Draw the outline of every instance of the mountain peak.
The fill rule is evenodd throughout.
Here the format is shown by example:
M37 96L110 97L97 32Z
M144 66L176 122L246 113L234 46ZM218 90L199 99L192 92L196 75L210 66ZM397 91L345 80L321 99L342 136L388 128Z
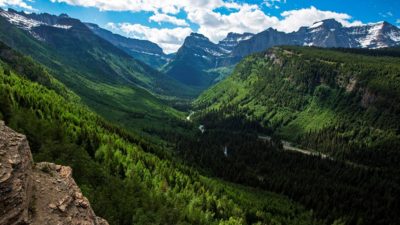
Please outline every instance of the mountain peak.
M335 29L342 28L343 26L342 24L335 19L331 18L333 19L327 19L320 21L316 22L311 26L308 28L313 29L319 28L330 29Z
M382 21L384 22L381 22L382 25L385 29L385 27L390 28L399 28L386 21Z
M61 18L70 18L68 14L64 13L62 13L58 16Z
M7 11L11 13L19 13L19 12L11 8L10 9L9 7Z
M194 47L205 46L214 45L207 37L201 34L197 33L191 33L190 36L186 37L185 41L184 42L183 46L190 47Z
M203 34L192 32L189 37L186 38L194 38L208 41L210 40L205 36Z
M328 18L330 19L325 19L320 22L322 22L326 24L339 24L341 23L336 20L337 19L332 18Z

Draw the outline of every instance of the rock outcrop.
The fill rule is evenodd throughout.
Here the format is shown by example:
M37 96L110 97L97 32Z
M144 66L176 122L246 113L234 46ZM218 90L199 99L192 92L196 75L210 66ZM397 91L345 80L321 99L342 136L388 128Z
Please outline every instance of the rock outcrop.
M0 121L0 224L4 225L9 224L26 224L29 219L28 211L32 193L31 177L32 173L32 158L26 137L13 131L7 127L5 127L3 122Z
M81 191L72 177L72 168L45 162L34 164L27 139L24 135L19 134L7 127L0 120L0 225L17 225L21 224L44 225L108 225L107 221L96 216L91 207L88 199L83 196Z

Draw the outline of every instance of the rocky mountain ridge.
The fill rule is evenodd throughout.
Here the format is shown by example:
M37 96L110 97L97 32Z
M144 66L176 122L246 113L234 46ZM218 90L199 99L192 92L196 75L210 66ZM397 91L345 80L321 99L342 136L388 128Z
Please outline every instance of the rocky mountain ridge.
M147 40L142 40L138 39L130 38L117 34L111 32L111 31L104 29L100 27L96 24L90 23L85 23L86 26L94 33L98 36L108 41L114 45L127 53L134 58L142 61L155 68L159 68L168 62L171 58L171 56L164 53L162 48L157 44Z
M301 27L298 31L290 33L285 33L271 28L264 31L247 40L241 42L232 50L231 57L244 57L253 53L262 51L274 46L283 45L311 46L329 48L365 48L372 49L390 47L400 45L400 28L386 22L373 23L359 26L346 27L334 19L329 19L314 23L311 27Z
M30 224L35 225L60 225L64 224L83 225L108 225L108 222L101 218L96 216L92 209L88 200L84 196L72 177L72 168L45 162L34 164L27 139L24 135L17 133L4 125L4 122L0 121L0 220L0 224L5 225Z
M270 28L260 33L254 35L249 33L239 34L231 33L223 40L217 44L213 43L206 37L200 34L193 34L187 37L183 45L178 51L176 56L168 66L166 72L180 81L186 82L194 80L193 76L204 75L207 70L234 65L247 56L254 53L263 51L269 48L276 46L288 45L293 46L311 46L327 48L363 48L372 49L390 47L400 45L400 28L385 22L350 27L346 27L334 19L329 19L314 23L311 27L301 27L297 32L286 33ZM174 74L179 74L179 76L174 76Z
M249 39L253 37L256 34L248 33L244 33L242 34L236 33L230 32L232 33L228 33L227 37L220 41L219 41L218 45L222 48L226 50L231 52L241 41L244 41Z

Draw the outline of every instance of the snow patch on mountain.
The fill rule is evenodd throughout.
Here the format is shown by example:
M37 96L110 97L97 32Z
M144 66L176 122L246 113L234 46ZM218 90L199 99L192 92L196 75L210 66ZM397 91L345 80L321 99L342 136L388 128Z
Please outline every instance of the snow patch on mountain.
M361 48L381 48L393 46L400 44L400 29L386 22L371 23L369 24L358 26L344 27L338 22L330 19L314 23L312 26L305 28L306 32L302 37L304 37L304 46L334 47Z
M73 27L69 25L66 25L56 24L54 25L53 26L53 27L60 28L61 29L65 29L67 30Z
M390 39L396 42L400 42L400 31L392 31L387 35L391 38Z
M368 32L366 36L358 40L360 44L363 48L367 48L371 46L372 44L378 40L378 37L381 33L381 31L383 27L383 23L381 24L372 25L368 30ZM381 43L376 43L383 47L387 47L388 46Z
M311 29L317 28L323 25L323 21L320 21L313 24L313 25L308 28Z
M254 36L253 34L245 36L244 36L236 40L239 41L237 42L248 40Z
M73 27L69 25L55 24L53 25L36 20L26 17L20 14L13 11L10 11L0 10L0 16L1 16L7 19L11 24L15 25L21 29L29 31L36 27L43 26L49 26L61 29L69 29ZM39 35L34 35L32 36L36 37Z
M27 18L23 16L12 12L0 10L0 15L7 19L10 23L15 25L25 30L30 30L34 27L37 27L44 24L42 22Z

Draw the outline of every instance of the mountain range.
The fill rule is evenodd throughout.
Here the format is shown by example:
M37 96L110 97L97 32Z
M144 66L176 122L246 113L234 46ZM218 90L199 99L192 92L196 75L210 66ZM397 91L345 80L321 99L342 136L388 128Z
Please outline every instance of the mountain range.
M118 54L125 54L148 65L156 70L160 70L168 76L162 76L170 82L175 80L182 84L191 87L193 93L198 93L228 75L231 69L225 69L235 65L242 59L251 54L262 51L271 47L284 45L311 46L330 48L367 48L372 49L396 46L400 44L400 28L385 22L356 26L346 27L334 19L329 19L318 22L309 27L301 27L297 32L286 33L270 28L258 34L244 33L245 34L231 33L218 43L214 43L202 34L193 33L185 39L184 43L175 54L166 55L158 45L147 40L141 40L125 37L102 28L95 24L89 23L83 23L64 14L57 16L46 14L28 14L10 9L6 11L2 10L0 14L11 23L28 32L37 40L52 42L55 38L48 31L61 31L76 30L81 35L85 33L97 36L111 44L114 51L121 50ZM189 95L190 90L186 89L184 95ZM140 81L140 85L146 87L144 83ZM159 84L160 88L169 89Z
M211 74L207 73L208 70L226 66L234 65L245 57L251 54L262 51L271 47L284 45L311 46L329 48L367 48L372 49L396 46L400 44L400 29L397 27L386 22L349 27L345 27L340 23L332 18L315 23L309 27L302 27L298 31L290 33L281 32L275 29L270 28L258 34L235 34L231 33L223 40L216 44L212 43L209 39L199 34L193 34L187 37L183 45L178 51L174 59L165 68L166 73L178 80L188 85L207 86L211 85L216 76Z
M325 20L291 33L268 29L258 34L246 33L229 33L226 38L215 44L202 34L191 33L176 54L168 55L156 44L146 40L139 40L115 34L94 24L84 23L65 14L53 15L0 10L0 129L7 129L2 123L18 132L17 136L24 139L23 146L30 145L34 161L52 162L71 167L74 172L46 163L31 169L39 176L32 179L10 179L11 166L19 175L24 156L5 153L18 145L0 143L0 157L7 157L0 166L7 172L0 172L1 192L13 195L10 201L0 201L0 224L11 225L18 222L19 215L6 213L11 209L16 212L24 211L25 218L41 216L44 210L54 217L54 224L82 220L82 214L65 212L87 209L94 219L94 212L113 225L149 224L248 225L268 224L307 225L343 225L347 224L372 225L400 224L399 206L400 186L400 52L399 43L399 28L385 22L347 28L334 20ZM82 193L59 179L59 175L65 177L73 176ZM36 198L45 195L50 190L51 204ZM26 193L24 202L20 194L23 186L35 193ZM3 136L14 137L8 131Z

